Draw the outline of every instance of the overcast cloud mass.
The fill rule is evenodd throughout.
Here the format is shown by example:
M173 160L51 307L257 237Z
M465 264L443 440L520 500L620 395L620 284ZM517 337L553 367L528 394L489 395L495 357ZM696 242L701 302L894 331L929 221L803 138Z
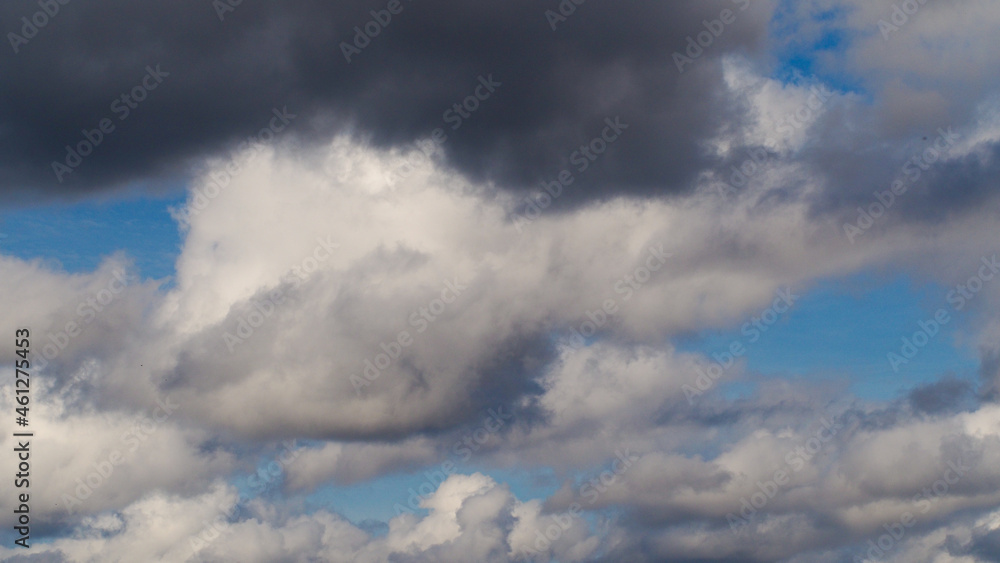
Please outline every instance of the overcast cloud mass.
M1000 73L1000 5L988 0L883 0L529 1L381 0L360 2L195 0L164 2L18 0L1 3L0 130L0 329L1 561L19 562L512 562L979 563L1000 561ZM21 330L30 331L30 425L20 426L15 380ZM30 436L30 487L15 478L26 429ZM19 506L30 505L30 535Z

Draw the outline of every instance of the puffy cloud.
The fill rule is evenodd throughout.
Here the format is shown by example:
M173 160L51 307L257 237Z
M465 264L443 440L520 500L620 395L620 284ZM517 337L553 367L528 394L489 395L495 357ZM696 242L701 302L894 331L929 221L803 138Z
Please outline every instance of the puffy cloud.
M49 443L38 452L40 519L60 530L44 551L69 560L184 560L192 556L189 540L215 525L193 560L486 560L657 560L836 561L912 511L918 521L891 557L990 557L996 527L985 518L996 504L997 437L995 315L1000 286L984 285L967 340L981 346L983 387L977 394L946 379L887 406L834 402L822 384L764 381L747 397L730 401L713 386L756 377L737 361L702 393L688 400L712 359L675 348L674 338L706 330L738 328L785 293L802 294L815 282L871 269L906 272L947 287L967 281L993 252L996 217L989 206L949 208L948 220L930 224L892 213L854 242L844 235L842 215L818 213L815 204L845 184L813 159L837 119L864 123L860 95L837 93L788 136L780 132L781 108L810 101L810 88L766 79L753 59L700 60L728 88L720 94L750 116L703 137L705 149L739 167L746 147L769 149L746 184L724 200L716 195L727 174L699 175L694 194L662 200L617 194L570 203L576 184L557 197L535 191L536 215L519 195L465 177L440 156L420 159L420 148L383 149L385 136L368 143L342 135L327 145L247 147L234 166L225 159L208 160L193 184L191 200L178 214L185 236L173 286L114 281L125 259L113 258L92 274L69 275L8 257L0 258L8 334L17 322L31 325L38 351L53 346L33 415ZM294 502L241 501L235 489L221 484L280 439L313 438L281 473L286 492L310 491L327 483L347 484L434 465L456 454L454 444L478 430L488 409L503 409L513 418L478 444L476 462L485 467L551 470L562 485L550 498L521 501L485 475L454 475L423 503L429 514L397 516L382 537L331 512L305 510ZM989 122L963 128L963 141L942 165L943 175L989 170L993 139ZM135 423L148 439L69 517L58 503L117 449L128 449ZM960 457L971 453L972 469L940 495L925 496ZM177 402L178 413L144 431L139 415L154 416L159 401ZM823 418L845 417L845 428L826 441ZM730 514L746 520L734 534ZM70 321L86 325L69 337ZM918 109L936 100L912 100Z
M597 550L597 538L589 537L585 526L578 518L556 519L541 514L538 502L521 503L505 488L482 474L453 475L421 504L430 512L423 517L407 514L391 519L387 534L374 537L338 516L322 510L309 514L293 515L261 501L243 502L246 514L238 516L241 500L233 488L220 485L198 496L184 497L159 493L149 495L117 511L85 519L73 530L73 536L35 546L32 557L56 556L60 561L83 562L115 560L176 561L226 561L259 562L321 558L326 561L362 562L435 560L445 562L522 560L526 557L556 557L564 561L582 561ZM0 554L6 558L18 552L0 546ZM537 529L549 534L549 538L533 533Z
M26 441L30 452L30 473L32 517L45 523L59 525L76 521L82 516L125 507L153 490L189 494L199 493L204 481L235 468L234 456L224 450L207 447L212 437L204 430L187 427L183 422L183 405L167 396L141 410L98 410L91 407L75 408L73 398L81 389L69 388L60 393L40 375L35 375L32 401L28 411L34 438L4 436L1 443L8 452ZM11 413L16 408L12 389L4 389L0 403ZM8 525L14 521L13 514L4 514L3 521ZM89 384L82 380L70 382L71 386L83 387Z

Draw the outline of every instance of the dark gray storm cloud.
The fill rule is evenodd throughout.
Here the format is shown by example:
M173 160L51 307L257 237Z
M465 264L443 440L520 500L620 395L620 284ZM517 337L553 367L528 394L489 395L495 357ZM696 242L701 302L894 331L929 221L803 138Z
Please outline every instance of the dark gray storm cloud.
M920 134L906 138L872 138L869 134L859 135L845 146L832 137L843 134L840 123L821 122L813 131L815 146L796 157L825 183L825 189L817 194L813 203L817 212L843 210L846 221L856 224L862 219L859 207L870 214L875 204L886 206L886 215L939 224L955 211L971 209L992 197L996 192L999 145L993 142L984 143L981 154L956 154L959 143L968 142L969 133L965 122L956 127L942 122Z
M616 192L665 193L685 188L696 171L711 163L698 143L740 117L720 99L719 57L735 50L751 53L762 49L770 8L768 1L722 0L695 3L627 2L516 1L467 3L448 0L401 0L389 14L389 2L245 1L234 7L206 0L135 4L120 0L56 3L58 13L49 17L36 1L6 2L0 9L8 44L3 48L4 102L0 107L0 183L9 190L73 194L130 183L182 177L193 158L223 151L268 125L275 107L296 115L292 127L296 136L315 140L347 129L379 146L398 145L430 136L437 127L445 130L448 161L466 175L514 188L535 187L568 168L578 180L565 197L604 196L596 187ZM679 71L672 53L686 51L688 37L696 37L726 9L733 15L707 47ZM617 137L600 156L573 152L602 137ZM65 147L86 146L87 137L96 148L78 161ZM606 118L617 119L628 128L608 132ZM469 112L453 108L479 93ZM376 37L358 36L367 27Z
M967 381L947 377L943 379L914 389L907 396L910 404L916 411L931 414L937 414L956 410L962 406L967 406L970 400L974 398L974 387Z

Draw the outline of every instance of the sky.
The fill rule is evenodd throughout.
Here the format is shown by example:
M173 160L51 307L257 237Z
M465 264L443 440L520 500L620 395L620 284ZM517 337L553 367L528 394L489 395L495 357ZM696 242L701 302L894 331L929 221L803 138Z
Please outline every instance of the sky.
M10 339L0 350L0 442L6 483L0 496L0 560L15 562L273 562L806 562L977 563L1000 561L1000 284L997 152L1000 143L1000 50L992 39L1000 8L987 0L721 0L674 2L380 0L336 5L308 0L66 4L18 1L0 7L6 29L0 109L0 325ZM16 366L28 347L30 394L16 392ZM25 431L30 432L29 478L16 476Z

